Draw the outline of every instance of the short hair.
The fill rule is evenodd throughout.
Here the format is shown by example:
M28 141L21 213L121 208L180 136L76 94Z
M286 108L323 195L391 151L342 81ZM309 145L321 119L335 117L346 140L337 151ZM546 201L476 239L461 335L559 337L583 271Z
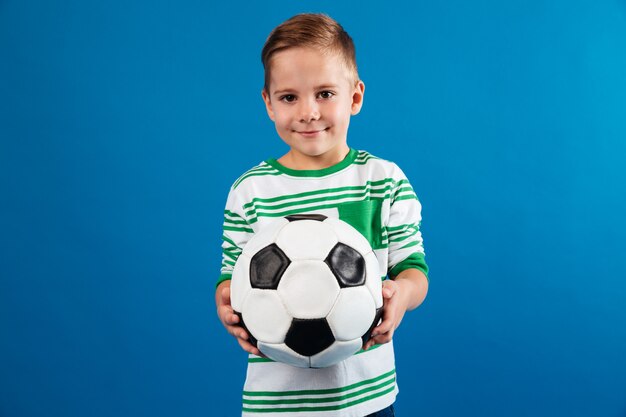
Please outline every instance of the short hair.
M271 59L277 52L296 47L312 47L324 53L333 53L339 56L348 70L351 80L355 86L359 79L356 62L355 46L350 36L337 21L325 14L303 13L294 16L277 26L269 35L262 50L261 58L265 72L264 89L269 92Z

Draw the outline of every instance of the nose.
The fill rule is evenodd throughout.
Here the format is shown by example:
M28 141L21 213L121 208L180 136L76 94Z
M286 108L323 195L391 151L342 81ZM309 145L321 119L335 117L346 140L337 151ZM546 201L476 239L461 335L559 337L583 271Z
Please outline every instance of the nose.
M301 100L300 109L300 121L304 123L309 123L314 120L318 120L320 118L320 114L318 104L315 99L311 99L307 100Z

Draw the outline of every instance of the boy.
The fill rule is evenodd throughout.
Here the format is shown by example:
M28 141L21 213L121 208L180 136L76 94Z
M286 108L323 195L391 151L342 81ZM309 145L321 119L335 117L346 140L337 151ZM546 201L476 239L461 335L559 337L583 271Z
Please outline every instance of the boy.
M228 331L250 355L244 391L243 416L353 417L374 416L393 416L393 404L397 392L392 337L405 312L420 306L428 291L427 268L419 226L421 206L402 171L394 164L348 147L347 134L350 117L361 110L365 86L358 76L353 41L339 24L327 16L319 14L302 14L293 17L275 28L268 38L261 54L265 72L265 83L262 93L267 112L281 138L291 149L278 160L270 159L244 173L232 186L227 200L225 213L222 273L217 287L216 298L219 318ZM392 278L383 282L384 313L382 322L374 329L372 338L359 353L332 367L320 369L298 368L257 357L261 354L249 341L230 305L230 279L235 262L249 238L278 216L296 213L318 213L339 218L351 224L369 240L381 264L381 275Z

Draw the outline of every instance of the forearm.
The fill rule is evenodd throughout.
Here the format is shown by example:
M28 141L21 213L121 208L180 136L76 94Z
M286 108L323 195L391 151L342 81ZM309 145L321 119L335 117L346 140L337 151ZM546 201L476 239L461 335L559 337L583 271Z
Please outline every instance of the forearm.
M395 279L395 281L399 287L399 293L405 300L407 311L412 310L420 306L426 297L429 285L428 280L422 271L413 268L409 268L401 272Z

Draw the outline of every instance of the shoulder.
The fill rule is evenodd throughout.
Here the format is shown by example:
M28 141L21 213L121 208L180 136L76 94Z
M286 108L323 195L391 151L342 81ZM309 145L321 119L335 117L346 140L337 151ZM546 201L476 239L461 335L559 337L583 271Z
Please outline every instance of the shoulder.
M364 150L358 150L354 164L358 166L360 165L369 170L383 173L387 176L393 178L404 177L404 173L395 162L376 156Z
M262 181L261 177L273 176L280 175L280 171L275 168L266 162L264 161L259 164L253 167L246 171L235 180L231 187L231 191L238 189L242 184L252 182L258 182Z

